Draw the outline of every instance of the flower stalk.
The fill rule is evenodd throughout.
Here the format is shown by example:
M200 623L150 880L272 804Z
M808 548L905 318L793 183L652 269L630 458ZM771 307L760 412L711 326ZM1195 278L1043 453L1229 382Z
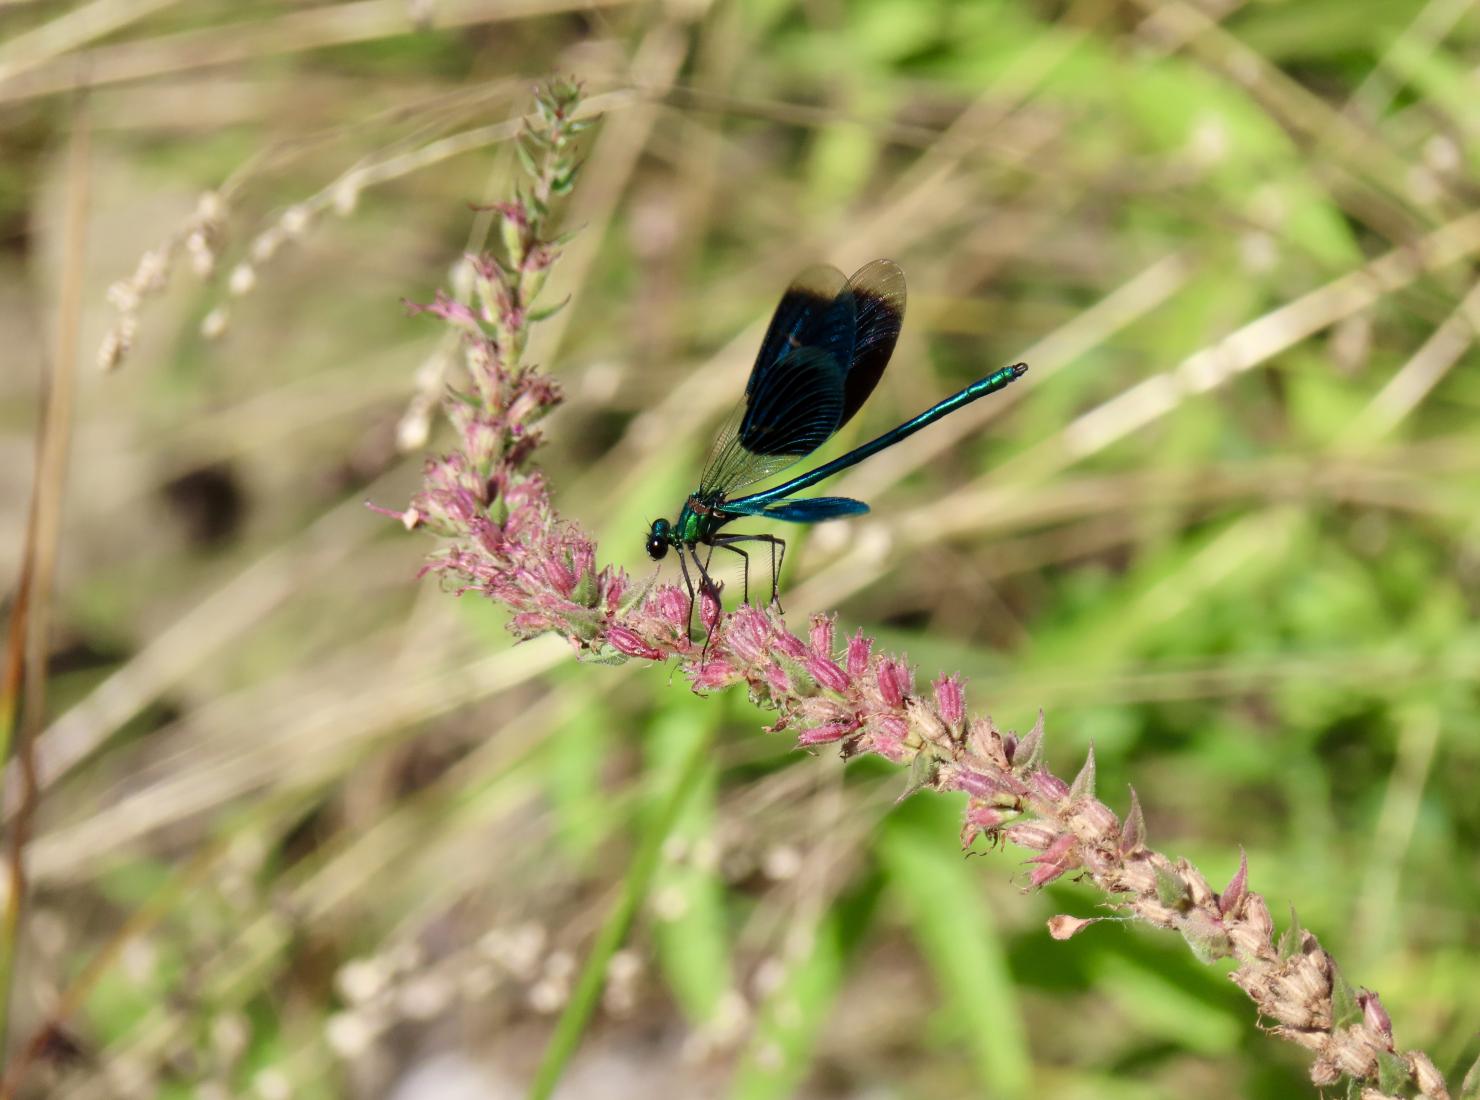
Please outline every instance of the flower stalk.
M415 311L433 314L464 332L468 385L446 403L460 446L427 464L424 486L401 517L408 528L425 528L445 540L426 565L459 593L474 591L511 609L510 630L521 639L552 632L566 639L580 658L599 662L670 661L699 693L743 685L753 701L778 715L769 731L790 731L800 748L836 744L845 757L869 752L911 769L907 794L922 789L967 794L961 843L1008 841L1029 851L1027 886L1036 889L1072 872L1098 887L1114 917L1053 917L1050 934L1064 940L1101 919L1138 919L1180 933L1200 960L1235 959L1232 978L1248 995L1271 1033L1313 1052L1311 1080L1323 1088L1347 1078L1365 1100L1402 1095L1449 1100L1447 1085L1425 1053L1399 1050L1377 994L1351 986L1313 934L1294 922L1278 940L1266 900L1249 888L1246 859L1223 891L1215 891L1195 866L1149 848L1141 807L1133 790L1124 820L1096 796L1093 749L1072 783L1057 777L1045 763L1043 718L1022 737L969 714L961 677L943 674L922 687L905 657L881 653L861 631L839 640L834 615L815 615L799 636L775 609L746 606L725 613L710 593L703 594L701 640L691 638L689 596L676 586L636 582L619 568L599 565L594 540L555 513L544 476L529 461L542 440L541 421L562 399L558 384L522 361L530 326L554 311L536 304L563 240L550 234L551 204L575 185L580 88L558 80L538 90L536 118L519 142L520 159L531 181L526 192L493 207L500 220L501 254L469 257L476 273L474 301L465 304L443 294Z

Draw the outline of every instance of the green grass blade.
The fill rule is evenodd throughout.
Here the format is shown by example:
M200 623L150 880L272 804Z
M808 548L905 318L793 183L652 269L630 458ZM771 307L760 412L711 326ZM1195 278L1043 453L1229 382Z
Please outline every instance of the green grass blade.
M733 986L724 884L712 862L697 857L696 847L712 836L717 771L712 760L692 782L692 792L670 834L671 841L682 841L686 858L663 862L656 871L651 893L665 902L653 928L659 963L669 987L690 1023L701 1024L711 1021L723 995ZM714 728L721 711L695 696L678 696L654 728L650 743L650 770L659 777L680 759L693 738Z
M528 1094L531 1100L548 1100L576 1048L599 999L609 962L625 938L640 903L646 897L666 838L671 832L697 780L707 765L708 729L700 729L703 735L694 737L670 782L662 788L661 802L642 839L623 882L621 896L599 932L570 999L556 1025Z
M990 1095L1019 1096L1031 1093L1031 1060L1003 944L991 912L982 899L982 883L974 865L953 845L950 829L937 828L943 815L933 812L921 813L908 806L890 819L877 848L888 883L905 908L912 931L948 1002L950 1018L959 1025L976 1064L979 1080Z

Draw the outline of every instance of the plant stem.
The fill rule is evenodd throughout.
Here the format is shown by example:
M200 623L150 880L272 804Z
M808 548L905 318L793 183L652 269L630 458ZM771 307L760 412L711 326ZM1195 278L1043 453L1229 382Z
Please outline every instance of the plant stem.
M75 370L82 301L89 183L90 119L84 99L72 110L64 231L64 262L61 275L54 356L46 374L41 421L37 435L37 460L24 544L18 594L13 608L0 697L0 766L10 750L15 761L16 801L7 836L7 890L0 916L0 1052L6 1047L27 889L26 848L39 793L34 747L44 714L51 597L54 582L70 444Z

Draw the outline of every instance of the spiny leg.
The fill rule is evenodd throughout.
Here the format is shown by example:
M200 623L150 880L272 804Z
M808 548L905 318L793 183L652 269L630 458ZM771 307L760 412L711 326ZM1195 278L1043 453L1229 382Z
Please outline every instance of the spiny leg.
M757 541L768 543L770 548L772 569L772 602L781 610L779 599L779 571L784 561L786 541L776 536L767 534L755 534L751 535L721 535L713 539L713 545L733 550L746 558L747 568L746 574L747 596L748 603L748 556L738 549L735 544L740 542Z
M749 558L747 553L736 546L730 538L721 536L715 540L714 545L732 551L743 558L742 603L748 604L748 586ZM739 536L736 541L744 540L745 536Z
M785 541L775 536L766 536L766 541L770 542L772 557L772 600L776 605L779 612L785 614L779 600L779 576L780 570L783 565L787 545ZM778 561L776 548L779 544L780 554Z
M681 544L676 547L678 558L690 599L688 618L686 626L686 638L690 637L692 632L692 620L696 599L695 589L689 572L684 549Z

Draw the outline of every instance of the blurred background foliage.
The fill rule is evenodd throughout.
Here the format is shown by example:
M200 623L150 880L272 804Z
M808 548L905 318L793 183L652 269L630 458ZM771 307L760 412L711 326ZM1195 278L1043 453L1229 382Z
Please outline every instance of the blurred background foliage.
M1044 710L1052 765L1071 774L1092 741L1111 805L1136 785L1155 845L1225 882L1246 850L1254 886L1319 934L1353 983L1380 990L1402 1044L1425 1047L1454 1081L1476 1054L1480 999L1480 627L1479 291L1480 15L1468 0L676 0L670 3L211 0L0 3L0 474L5 576L18 573L43 375L65 287L81 289L81 347L59 562L29 910L10 1043L72 1006L21 1094L78 1097L509 1097L521 1095L596 930L622 890L634 849L699 738L706 757L560 1094L567 1097L1313 1097L1303 1054L1261 1034L1238 991L1165 934L1104 923L1061 945L1043 927L1050 913L1094 914L1098 899L1070 881L1027 895L1018 852L958 852L959 803L926 795L895 805L905 777L875 761L796 754L741 697L695 698L658 667L577 667L559 644L511 645L497 609L413 582L428 545L361 505L403 506L418 480L420 416L454 347L399 300L427 300L486 225L467 205L505 195L518 174L507 136L543 73L576 73L606 112L565 219L579 228L546 294L572 300L530 349L568 390L541 456L566 514L599 533L607 557L645 574L644 525L682 502L786 280L805 263L895 257L911 279L911 307L894 367L848 437L857 442L1001 364L1029 360L1028 379L839 479L875 513L794 536L785 583L792 617L832 607L931 674L963 671L972 707L1022 731ZM168 285L142 303L133 349L111 376L89 360L115 318L104 291L184 228L207 191L221 198L204 279L179 250ZM66 262L68 229L84 234L85 263ZM80 171L87 216L66 215Z

